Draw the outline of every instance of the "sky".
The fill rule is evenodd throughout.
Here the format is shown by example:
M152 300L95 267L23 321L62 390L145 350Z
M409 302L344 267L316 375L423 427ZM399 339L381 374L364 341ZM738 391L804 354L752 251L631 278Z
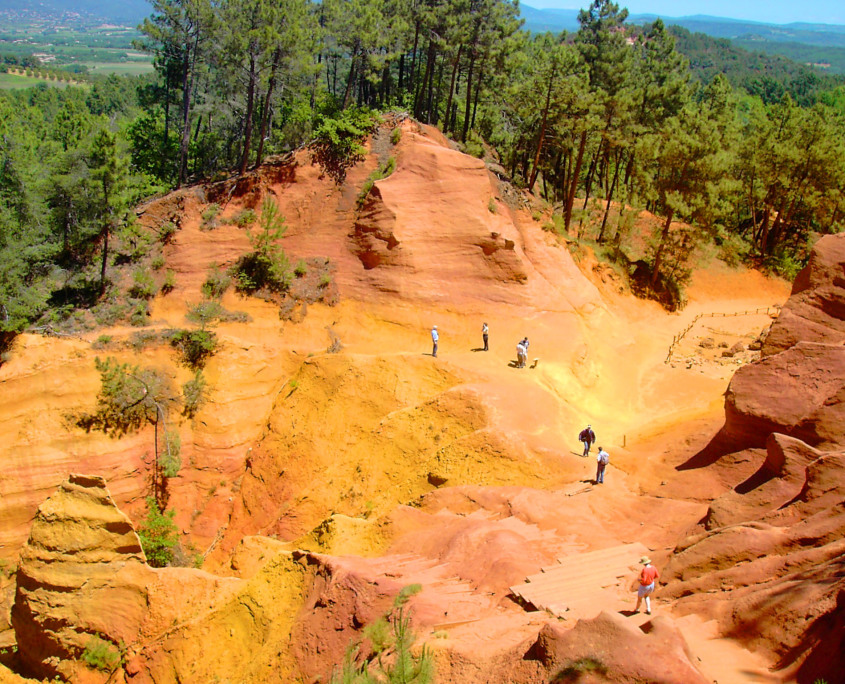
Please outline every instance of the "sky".
M778 24L797 22L822 23L845 25L845 0L812 0L808 2L799 2L791 0L615 0L622 7L627 7L631 14L655 14L665 17L679 17L700 14ZM586 7L590 0L521 0L521 3L539 9L557 8L562 9L578 9Z

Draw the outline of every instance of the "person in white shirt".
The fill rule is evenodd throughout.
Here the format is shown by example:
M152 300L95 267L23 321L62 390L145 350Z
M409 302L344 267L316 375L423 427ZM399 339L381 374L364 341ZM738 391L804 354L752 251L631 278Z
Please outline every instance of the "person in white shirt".
M431 334L433 345L432 357L437 357L438 343L439 339L439 335L437 325L434 325L431 331Z
M596 484L602 484L604 479L604 475L606 467L609 461L609 454L599 445L597 459Z

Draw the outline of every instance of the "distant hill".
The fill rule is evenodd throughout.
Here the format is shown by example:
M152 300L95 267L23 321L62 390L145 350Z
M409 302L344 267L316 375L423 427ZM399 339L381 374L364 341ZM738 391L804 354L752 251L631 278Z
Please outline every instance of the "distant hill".
M801 64L812 65L822 73L845 74L845 26L811 23L796 23L780 25L700 15L681 17L661 17L667 25L678 26L694 34L700 33L713 38L729 40L734 45L749 51L757 51L770 55L781 55ZM534 32L576 32L579 27L577 20L578 10L538 9L521 4L520 9L525 21L524 29ZM659 16L655 14L637 14L629 16L628 22L635 25L651 23Z
M151 6L147 0L120 0L116 2L112 0L3 0L0 4L0 9L5 13L23 13L29 16L40 16L45 17L65 15L71 13L78 14L88 18L105 20L109 22L135 25L151 14L152 10Z

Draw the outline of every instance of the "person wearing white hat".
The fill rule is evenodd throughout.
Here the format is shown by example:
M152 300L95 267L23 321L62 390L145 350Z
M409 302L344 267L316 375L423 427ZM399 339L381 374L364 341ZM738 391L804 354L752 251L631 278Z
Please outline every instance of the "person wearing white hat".
M439 339L439 335L437 325L434 325L431 331L431 334L433 345L432 357L437 357L438 343Z
M651 565L651 560L648 556L644 556L640 559L640 563L644 566L640 572L639 581L639 585L637 591L638 599L633 613L638 613L642 601L645 600L646 614L651 614L650 596L654 592L656 581L659 577L659 573L655 567Z

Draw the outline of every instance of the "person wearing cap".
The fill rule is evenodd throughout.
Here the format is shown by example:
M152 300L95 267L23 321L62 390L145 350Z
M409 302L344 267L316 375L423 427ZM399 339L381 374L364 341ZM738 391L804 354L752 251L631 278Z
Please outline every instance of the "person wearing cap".
M437 325L434 325L431 331L431 334L433 345L432 357L437 357L438 344L439 336L438 332Z
M583 443L584 445L583 457L588 457L592 443L594 443L596 439L595 434L591 428L591 425L589 425L579 433L579 441Z
M651 615L650 595L654 592L656 581L659 577L659 573L655 567L651 565L651 559L647 556L642 556L640 562L643 566L639 576L639 585L637 591L637 600L634 613L638 613L642 601L645 600L646 613Z
M603 484L604 475L606 467L609 461L609 455L600 445L598 448L596 480L596 484Z

